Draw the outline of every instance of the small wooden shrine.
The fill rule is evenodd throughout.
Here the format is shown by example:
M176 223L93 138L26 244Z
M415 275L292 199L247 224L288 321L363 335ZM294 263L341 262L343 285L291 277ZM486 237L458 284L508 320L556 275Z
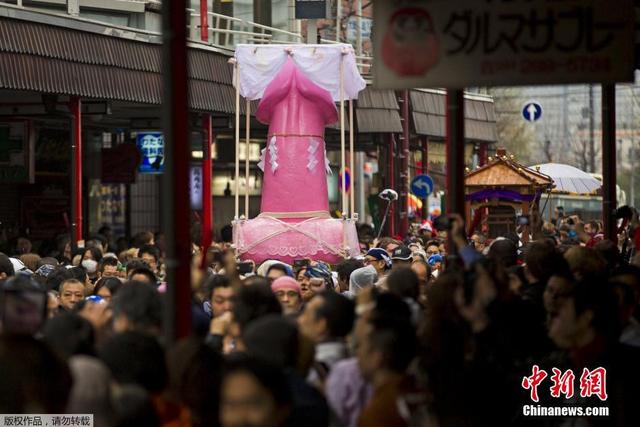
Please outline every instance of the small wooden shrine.
M470 236L478 228L481 223L486 223L489 238L494 238L518 231L516 221L517 214L524 215L529 215L531 208L539 202L541 195L553 187L553 181L549 176L530 169L516 161L514 155L508 155L504 149L498 149L495 158L489 157L489 162L485 165L467 173L465 179L465 203L467 223L467 229ZM528 240L528 231L521 234L524 242Z

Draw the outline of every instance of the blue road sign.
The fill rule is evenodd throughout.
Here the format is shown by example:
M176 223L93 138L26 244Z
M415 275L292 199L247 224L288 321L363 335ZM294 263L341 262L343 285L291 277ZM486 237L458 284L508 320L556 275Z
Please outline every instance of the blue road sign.
M412 179L411 184L411 192L415 195L420 198L425 198L429 196L433 191L433 181L431 177L427 175L417 175Z
M539 120L542 115L542 108L540 104L536 102L529 102L524 105L522 112L524 119L530 122L534 122Z

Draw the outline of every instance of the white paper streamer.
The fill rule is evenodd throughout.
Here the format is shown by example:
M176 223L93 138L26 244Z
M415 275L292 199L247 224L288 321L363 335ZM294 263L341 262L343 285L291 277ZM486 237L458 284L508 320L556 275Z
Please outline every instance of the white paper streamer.
M318 141L314 139L310 139L309 142L308 152L309 152L307 168L310 170L308 171L313 171L318 163L318 161L316 158L316 153L318 149L319 145Z
M272 173L276 173L275 172L278 167L277 158L277 153L276 136L272 136L268 147L269 151L270 158L270 162Z
M329 159L327 158L326 149L326 147L324 151L325 167L326 172L328 175L332 175L332 171Z
M257 165L260 169L261 170L264 172L264 167L266 155L266 147L261 150L260 160Z

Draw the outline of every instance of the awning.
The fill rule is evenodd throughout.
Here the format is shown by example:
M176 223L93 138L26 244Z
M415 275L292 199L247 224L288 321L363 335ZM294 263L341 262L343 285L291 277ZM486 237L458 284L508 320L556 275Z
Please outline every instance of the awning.
M402 132L402 127L400 119L399 106L394 91L390 90L378 90L368 87L361 92L357 102L357 107L355 113L358 132L365 133L398 133Z
M35 22L0 17L0 88L16 90L27 90L108 100L117 100L160 105L162 89L161 65L161 46L156 43L131 40ZM227 64L228 56L222 53L191 48L188 52L189 70L190 109L232 114L235 110L235 91L231 85L232 73L231 66ZM244 114L244 102L240 111Z
M413 123L416 133L438 139L444 139L446 134L446 95L440 91L412 90L410 96ZM465 95L465 139L474 141L493 142L497 140L494 105L492 101Z

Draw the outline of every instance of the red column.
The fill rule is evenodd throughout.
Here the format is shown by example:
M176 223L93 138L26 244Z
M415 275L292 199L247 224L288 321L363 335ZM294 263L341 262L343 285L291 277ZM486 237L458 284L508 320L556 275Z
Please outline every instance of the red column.
M521 241L525 244L529 242L529 235L531 231L530 227L528 226L524 226L526 227L523 227L522 237ZM527 216L529 216L530 212L529 206L529 202L522 202L521 207L522 205L522 215Z
M617 236L616 221L614 213L617 200L616 181L616 103L615 84L607 84L602 86L602 171L603 177L602 196L602 202L604 233L605 238L617 243Z
M70 107L72 118L73 127L72 132L73 165L72 170L72 225L72 240L75 244L83 239L83 218L82 207L83 203L82 182L82 125L81 102L80 97L72 97L70 101Z
M200 0L200 22L201 40L204 42L208 42L208 13L207 0Z
M202 165L203 187L202 216L203 214L202 233L202 240L201 244L203 248L203 252L206 253L207 249L210 245L212 240L212 190L211 186L212 182L212 161L211 157L213 137L212 132L212 115L207 113L202 116L204 134L203 147L203 160Z
M394 168L395 156L395 139L394 134L390 134L389 137L388 154L387 158L388 164L388 188L395 189L395 172ZM393 201L389 211L389 216L387 221L388 225L388 236L395 236L395 209Z
M400 234L404 237L408 234L409 226L409 175L409 142L410 138L409 121L409 90L404 90L402 94L402 125L403 129L400 159L400 186L399 190L400 204Z
M189 182L189 150L184 148L189 144L188 72L186 0L162 1L163 31L163 71L162 75L163 87L162 109L165 140L165 171L163 175L162 226L166 239L167 288L165 302L165 336L167 345L190 334L191 330L191 254Z
M482 166L486 165L488 161L488 144L489 143L483 142L479 144L478 155L479 165Z

